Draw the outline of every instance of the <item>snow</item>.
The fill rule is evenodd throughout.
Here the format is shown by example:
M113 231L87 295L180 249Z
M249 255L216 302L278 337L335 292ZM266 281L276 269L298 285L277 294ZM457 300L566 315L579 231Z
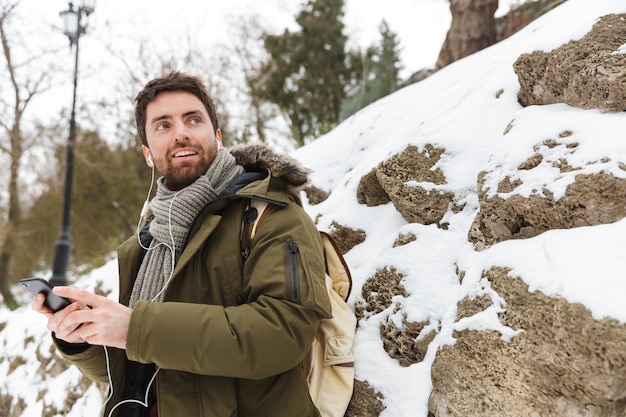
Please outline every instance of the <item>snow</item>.
M583 169L574 173L562 173L552 167L553 149L538 146L544 161L522 178L524 184L513 193L529 196L546 183L558 199L577 173L608 172L623 179L626 174L618 165L626 162L625 115L578 109L561 104L523 108L517 101L518 82L511 65L520 54L540 50L547 51L585 35L600 16L611 13L626 13L626 4L612 0L570 0L509 39L455 63L422 82L403 89L367 107L318 140L292 154L313 170L313 184L332 193L324 203L305 206L320 228L329 230L332 222L367 232L367 239L346 254L355 285L349 301L352 305L361 299L361 285L379 269L392 265L404 276L402 284L410 296L393 298L402 308L402 312L387 310L369 317L358 328L355 349L357 379L365 380L384 396L385 409L380 417L426 417L428 399L432 387L430 371L439 347L454 343L453 332L461 329L496 330L506 342L522 330L503 327L497 316L507 305L482 278L482 272L496 265L511 268L510 276L521 277L531 290L584 305L596 319L612 318L626 324L623 296L626 292L626 280L621 276L626 268L626 220L607 225L550 231L530 239L502 242L478 253L467 240L467 233L478 209L476 182L479 171L501 165L486 181L492 193L497 193L497 183L506 175L513 179L522 174L515 168L533 154L533 147L551 139L570 150L566 157L569 163ZM406 222L390 203L375 208L357 204L356 193L360 179L374 167L412 144L422 150L427 143L447 150L437 165L447 178L446 190L453 191L464 208L461 212L447 214L448 230ZM44 320L26 306L12 312L0 307L0 323L7 323L0 333L0 358L14 358L18 351L28 362L9 373L11 360L0 361L0 393L19 394L28 405L20 417L41 416L44 405L59 404L79 376L73 367L56 377L43 378L35 373L41 359L52 355ZM403 368L383 350L378 327L387 319L399 324L405 312L409 321L427 322L438 331L422 362ZM115 260L78 281L78 286L94 289L100 282L115 300L117 267ZM464 298L488 295L498 302L479 314L457 320L457 303ZM102 401L101 393L93 388L71 409L70 416L95 415ZM411 232L418 238L407 245L392 248L397 235ZM42 387L47 394L40 400L35 394ZM457 269L466 274L460 283Z

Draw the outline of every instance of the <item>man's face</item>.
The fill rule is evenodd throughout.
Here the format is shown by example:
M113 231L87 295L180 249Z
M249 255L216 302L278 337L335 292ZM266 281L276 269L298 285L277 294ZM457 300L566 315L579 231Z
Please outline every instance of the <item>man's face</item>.
M160 93L153 101L148 104L146 111L146 136L149 147L141 146L147 163L150 155L155 167L164 178L166 186L172 190L179 190L189 185L206 172L222 146L220 130L215 131L208 114L203 104L194 94L184 91L175 91Z

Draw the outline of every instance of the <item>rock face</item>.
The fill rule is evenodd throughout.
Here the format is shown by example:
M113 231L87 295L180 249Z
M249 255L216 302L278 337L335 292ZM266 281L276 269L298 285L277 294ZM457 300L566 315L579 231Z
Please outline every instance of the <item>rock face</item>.
M576 107L609 111L626 111L626 53L614 53L623 44L626 37L626 20L623 15L610 15L602 18L585 37L580 40L570 42L551 52L536 51L530 54L522 54L513 65L521 87L518 96L520 103L525 106L541 104L566 103Z
M457 341L455 346L444 347L438 354L432 367L433 389L429 402L429 410L438 417L475 416L489 417L546 416L598 417L603 416L623 416L626 404L626 355L622 352L626 342L626 326L611 319L596 321L583 306L547 297L539 292L529 293L527 285L520 279L510 278L506 269L489 270L487 276L492 286L507 302L506 312L499 317L503 324L524 331L505 343L496 332L463 331L454 335ZM458 314L465 314L460 306Z
M510 239L529 238L553 229L565 229L611 223L626 217L626 180L606 173L599 173L591 175L580 174L576 176L576 181L567 187L565 195L557 201L550 191L544 189L542 193L525 197L521 195L513 195L505 199L496 195L490 196L485 186L485 171L478 178L478 191L480 203L480 212L476 217L469 233L469 240L473 242L479 250L496 243ZM505 178L499 183L498 192L510 192L517 186ZM542 159L541 154L536 154L535 160ZM523 167L519 169L533 169L530 167ZM574 169L570 168L560 167L560 169Z
M462 300L458 305L457 320L477 314L497 303L498 318L503 325L520 332L506 340L496 331L456 331L454 345L447 345L438 351L431 370L433 388L429 402L429 416L438 417L570 416L575 417L626 416L626 326L613 319L595 320L585 307L529 290L521 277L512 277L507 269L495 267L483 273L483 278L501 301L485 296ZM602 147L592 143L577 143L576 132L565 130L553 138L544 138L528 145L513 167L506 154L494 154L477 179L478 211L467 237L478 251L502 241L529 238L550 230L613 223L626 217L626 173L626 163L615 159L620 155L602 155L591 161L575 157L582 146ZM514 65L520 83L519 100L524 106L560 103L587 109L626 111L626 53L615 53L626 40L626 15L608 15L599 20L588 35L547 53L543 52L522 55ZM458 209L454 192L446 187L446 177L436 164L447 151L428 144L421 148L411 145L402 152L381 163L361 179L357 196L359 203L374 206L390 202L408 223L435 224L445 229L445 214ZM402 284L402 274L391 266L379 270L362 286L362 301L356 304L357 317L361 320L384 310L393 310L401 320L381 320L380 335L385 351L403 367L423 361L428 344L439 330L429 322L411 323L395 300L408 294ZM365 387L358 387L355 396L361 411L348 415L380 415L380 398ZM545 169L572 180L558 193L554 192L550 178L540 175ZM513 120L504 135L506 140L520 139ZM416 236L398 236L397 245L407 244ZM537 181L531 185L523 183L528 176ZM463 271L457 271L459 279L463 280Z
M600 19L583 39L570 42L548 53L538 51L520 56L514 64L514 68L520 82L519 101L525 105L564 103L581 108L594 108L606 111L621 111L626 109L626 54L614 52L623 44L626 37L626 15L609 15ZM626 216L626 180L601 172L590 175L577 175L575 182L568 186L564 195L557 198L544 186L536 193L528 197L517 195L504 199L495 194L485 184L485 177L497 175L498 167L506 167L506 161L502 161L490 172L482 172L478 179L480 210L469 233L469 239L480 249L505 240L532 237L551 229L562 229L615 222ZM518 171L532 171L540 165L548 163L562 173L581 170L584 164L573 165L568 162L568 157L576 152L577 143L566 140L573 132L565 130L556 138L547 139L534 145L532 156L517 167ZM496 193L509 193L522 184L506 176L498 183ZM604 161L585 161L586 165ZM606 155L605 160L609 160L612 155Z
M506 343L494 332L465 331L455 334L456 345L443 348L438 354L432 367L433 389L429 403L429 411L437 417L468 416L623 416L626 412L626 355L622 346L626 341L626 326L614 320L594 320L585 308L535 292L531 293L521 279L508 277L506 270L496 269L485 273L491 287L508 303L500 318L503 324L523 331ZM580 144L570 140L571 131L563 131L555 138L546 139L527 151L530 157L517 166L517 171L528 173L547 165L561 174L574 174L575 180L565 188L563 195L557 196L550 192L548 178L527 196L514 191L524 185L521 180L501 175L508 161L498 159L479 175L477 183L480 208L468 236L478 250L504 240L529 238L549 230L610 223L626 218L626 179L601 168L591 175L581 172L592 165L608 163L615 156L606 155L598 160L571 162ZM520 82L519 101L524 105L563 103L582 108L606 111L623 111L626 107L626 55L613 53L626 41L626 16L609 15L599 20L588 35L579 41L572 41L549 53L539 52L521 56L513 66ZM466 300L459 304L459 316L470 315L485 308L481 300ZM489 178L501 178L495 190L487 185ZM625 170L623 163L618 163L619 169Z
M401 153L382 163L367 175L362 178L359 185L357 198L360 203L372 206L383 204L391 201L403 218L409 222L415 222L423 224L440 224L441 220L453 202L453 194L438 187L445 184L445 177L440 169L434 167L444 151L428 144L420 151L416 146L409 146Z

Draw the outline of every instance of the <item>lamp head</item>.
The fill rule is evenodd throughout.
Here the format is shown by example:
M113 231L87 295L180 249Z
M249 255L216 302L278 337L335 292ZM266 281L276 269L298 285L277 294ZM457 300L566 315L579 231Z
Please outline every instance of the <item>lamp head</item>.
M96 0L83 0L81 3L81 9L87 16L92 13L95 9L95 6Z
M67 10L60 12L63 22L63 31L70 39L74 38L79 30L79 26L80 20L79 11L74 9L73 3L70 2Z

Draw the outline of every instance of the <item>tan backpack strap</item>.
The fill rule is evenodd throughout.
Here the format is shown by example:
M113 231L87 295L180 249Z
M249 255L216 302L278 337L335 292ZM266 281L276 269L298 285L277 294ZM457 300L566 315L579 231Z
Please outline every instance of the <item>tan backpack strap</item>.
M357 321L356 316L346 301L349 295L352 283L350 272L342 255L332 237L328 234L320 231L320 235L324 246L324 252L327 272L325 276L326 287L332 310L332 318L321 319L318 325L316 336L311 346L310 354L308 358L306 373L310 396L322 417L343 417L352 397L354 386L354 360L353 347Z
M326 265L327 273L332 280L332 288L342 297L344 301L347 301L351 292L352 286L352 277L348 266L337 244L330 234L320 231L320 233L324 247Z

